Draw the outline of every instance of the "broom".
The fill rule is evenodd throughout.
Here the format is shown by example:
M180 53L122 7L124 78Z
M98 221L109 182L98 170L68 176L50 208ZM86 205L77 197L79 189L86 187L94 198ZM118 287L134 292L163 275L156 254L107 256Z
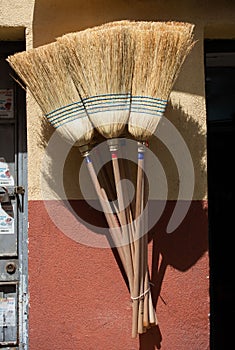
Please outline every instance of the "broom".
M124 130L128 122L130 107L130 91L133 66L132 58L134 49L132 39L126 35L125 26L115 25L108 24L108 28L99 28L85 30L80 32L67 34L57 39L61 46L62 53L66 61L75 84L79 90L88 115L93 124L101 135L107 139L111 153L116 190L118 199L119 215L120 222L122 226L126 259L129 267L130 285L132 285L133 273L133 266L129 243L131 238L127 223L123 193L121 185L121 179L118 161L118 141L115 139L120 136Z
M59 134L68 142L77 146L83 146L89 144L93 137L94 129L86 114L81 100L76 88L58 51L58 44L55 42L9 56L7 60L11 66L26 85L40 107L50 124L54 126Z
M163 113L166 103L166 101L159 101L164 103L160 104L158 100L157 102L154 106L154 102L156 102L151 99L147 100L147 101L149 104L148 108L149 108L147 112L148 112L152 109L151 108L155 109L155 115L156 113L157 108L158 110L163 108L163 110L160 110L160 114ZM142 198L142 192L143 190L138 189L141 186L138 186L137 190L137 199L138 197ZM138 99L133 98L132 101L137 102L139 97L138 96L134 96ZM143 137L139 137L139 135L137 139L139 139L143 140L145 138ZM118 174L118 169L116 169L116 171L114 166L115 173ZM106 137L108 137L109 134L102 134ZM138 261L138 255L136 255L136 261ZM141 181L136 181L140 184L143 182ZM129 123L129 125L133 126L133 123ZM155 25L154 22L152 25L151 23L151 27ZM142 172L141 171L139 176L141 176ZM129 128L130 133L132 133L130 129ZM117 185L119 181L116 181ZM100 111L96 111L97 113ZM100 123L101 122L97 123L100 124ZM145 128L146 127L142 128L145 129ZM151 131L150 134L152 134ZM150 312L151 314L151 309ZM139 196L138 194L139 192ZM148 28L149 30L149 27ZM137 107L138 109L138 106ZM119 178L120 180L120 177ZM143 208L143 205L142 206ZM150 296L151 298L151 295Z
M128 125L128 129L137 141L146 141L153 135L164 112L171 91L180 71L182 64L189 53L193 45L193 33L194 25L189 23L175 22L150 22L149 27L145 24L143 29L134 27L130 29L134 39L136 48L135 63L132 84L131 110Z
M76 85L80 92L87 111L90 118L97 129L103 136L109 139L109 144L112 155L112 160L120 213L119 217L125 240L128 236L128 242L133 239L130 224L129 230L125 228L128 222L129 213L124 211L124 200L123 191L120 185L121 179L117 154L118 148L117 141L113 139L119 136L123 131L126 125L129 115L129 105L127 100L132 76L133 64L133 52L134 46L125 21L123 26L112 23L106 24L101 28L89 29L82 32L68 34L57 40L61 45L62 51ZM133 248L131 244L131 249L125 249L125 255L129 271L129 280L132 291L133 269ZM139 296L135 297L136 293L131 293L134 306L138 300Z
M112 211L107 199L106 195L94 175L95 173L92 161L89 155L90 144L94 134L94 128L87 115L79 94L67 69L65 62L60 54L58 42L55 42L9 56L7 60L12 67L25 84L37 102L49 122L64 139L73 145L78 146L83 156L85 157L88 169L98 196L103 207L106 218L111 228L117 227L116 217L112 215ZM116 229L117 234L113 237L118 248L120 245L120 230ZM125 269L125 263L122 252L119 249L119 253Z
M127 66L126 72L121 70L117 76L116 82L128 81L121 90L129 96L131 80L131 70L133 70L132 63L133 63L130 59L133 49L133 41L129 39L132 43L132 46L126 46L131 43L126 43L127 33L124 32L124 28L129 26L135 24L135 21L124 20L110 22L94 27L86 29L82 33L86 35L89 41L91 39L94 31L101 31L106 28L105 34L108 35L108 42L103 43L104 36L102 31L101 33L102 37L98 36L102 41L102 45L106 46L111 43L112 47L113 42L122 46L122 50L120 51L117 44L117 53L119 57L118 63L122 62L123 67ZM71 41L73 41L72 47L76 50L73 50L76 55L78 51L79 53L77 45L81 31L79 34L75 32L75 33L66 34L62 39L58 37L58 41L67 49L64 52L65 57L67 57L67 63L72 64L71 75L75 74L74 78L79 89L83 90L84 82L82 84L78 81L81 72L76 70L74 65L76 64L67 52L68 46L71 47ZM121 207L125 206L125 193L118 183L118 179L120 178L120 173L117 162L118 140L113 140L108 142L113 156L112 160L114 167L114 174L118 191L118 200ZM92 113L89 109L89 116L96 127L98 122L98 129L104 137L108 137L106 131L107 125L111 126L110 122L115 123L112 115L108 115L108 124L100 129L99 128L100 121L98 121L96 115L92 120ZM113 138L119 136L121 133L121 128L125 127L127 122L127 114L124 121L121 121L121 125L115 126L115 130L108 132L109 137ZM114 105L115 101L112 93L115 86L111 81L110 86L105 87L105 90L111 91L111 96L110 104L106 106L108 114L109 114L110 108L123 107ZM107 74L111 76L118 73L111 56L107 56L111 61L111 66L113 71L108 72L106 67ZM127 223L130 216L130 208L129 206L125 208ZM118 215L121 222L123 222L122 215ZM103 120L103 113L99 115ZM117 86L115 92L120 90ZM115 32L115 38L111 38ZM130 104L130 100L124 102ZM100 57L96 56L96 61ZM86 106L86 98L84 98L85 104ZM128 108L127 104L124 109ZM96 48L97 46L97 42L95 42ZM119 197L123 194L123 198ZM131 241L134 237L130 237ZM79 59L80 56L75 58ZM106 183L108 182L103 178ZM93 92L97 94L97 91ZM124 55L123 50L125 50ZM120 119L120 117L116 116Z
M174 22L153 22L151 23L144 23L137 28L131 29L134 39L136 47L135 63L132 84L131 110L128 125L128 129L130 133L138 142L138 166L136 196L136 220L140 217L143 197L143 171L144 153L142 150L142 142L146 141L153 135L164 112L170 93L184 61L193 46L193 25L188 23ZM139 328L142 329L141 318L137 316L138 312L135 307L133 310L133 336L135 336ZM135 244L137 252L142 251L141 245L144 241L140 238L140 225L138 225ZM135 293L139 293L144 289L140 284L138 276L134 277L134 289ZM135 264L134 271L138 274L141 262L138 253L135 256ZM144 239L145 249L147 253L147 240ZM141 277L141 283L143 283L143 278Z
M57 39L61 45L61 49L75 84L79 91L91 121L96 128L105 138L110 139L119 137L127 124L130 110L130 96L131 82L133 67L133 42L131 37L127 35L125 26L108 24L108 28L91 29L65 35Z
M137 323L138 333L143 333L144 329L143 326L148 327L149 323L149 318L151 323L155 323L154 313L151 309L152 305L150 303L150 311L146 302L148 295L149 288L148 284L148 280L146 280L146 273L148 277L148 270L145 257L145 252L142 244L137 244L142 242L142 240L146 241L146 237L142 238L141 236L140 241L135 243L135 254L133 254L133 247L131 246L132 253L133 259L135 262L134 285L133 296L132 295L133 305L133 337L137 336L136 335L135 324L135 319ZM130 33L129 29L135 30L140 28L145 30L150 29L154 25L156 28L156 25L162 25L161 23L147 22L123 21L118 22L108 23L102 26L102 28L112 28L121 25L126 27L127 34L130 42ZM137 201L136 218L138 218L141 212L141 207L140 196L137 190L137 196L136 194ZM114 164L114 175L116 175L116 185L118 193L119 191L117 186L120 181L120 177L118 169L116 169L117 164ZM145 302L145 307L143 310L143 295L146 295ZM140 231L140 221L137 224L137 231ZM128 218L130 214L130 209L127 215L126 219L129 223ZM142 263L140 267L139 260L142 259ZM100 28L96 26L95 30L100 30ZM144 318L143 323L141 320L142 316ZM139 278L143 279L141 284ZM110 149L116 152L116 149ZM137 186L140 190L141 192L141 187ZM114 157L115 160L115 153L113 153ZM123 189L120 189L121 194ZM144 288L143 283L146 283ZM140 182L141 183L141 178L139 178ZM150 312L150 318L148 313ZM139 320L136 320L138 316ZM120 202L123 203L123 200ZM139 303L140 305L138 310Z
M38 104L49 122L66 141L73 145L79 146L81 153L86 152L89 148L94 135L94 128L87 115L79 94L67 69L65 62L59 52L59 46L57 42L53 42L36 48L9 56L7 60L11 66L26 85Z
M121 134L125 126L129 113L128 105L123 99L123 90L125 93L125 100L130 90L130 84L132 76L133 64L133 55L134 43L130 35L128 25L137 25L132 22L124 21L121 26L117 22L108 24L81 32L68 34L58 39L61 45L63 54L73 77L75 84L80 91L89 116L96 128L105 137L110 139L109 144L112 155L112 160L120 213L119 217L125 240L128 236L128 243L132 238L132 228L129 224L129 233L125 227L129 221L130 211L124 211L124 198L120 180L121 180L117 154L117 140L112 140ZM126 251L127 264L131 270L129 275L133 275L133 249L132 245L130 251ZM131 292L134 305L138 302L139 296L134 296ZM131 287L133 277L130 280ZM139 23L142 26L147 24Z
M134 287L133 294L136 296L132 296L133 304L133 337L136 337L135 323L138 322L137 329L140 334L144 332L144 326L146 329L149 325L149 320L153 325L156 321L154 314L154 310L152 310L152 304L148 304L148 293L149 289L148 280L148 274L147 257L144 250L143 244L139 244L135 243L135 254L133 254L134 249L131 245L133 259L135 261L134 282ZM152 22L118 21L120 22L107 23L101 27L110 28L119 25L125 25L128 31L128 35L130 35L130 28L135 30L140 28L145 30L149 29L154 25L160 25L160 23L157 24ZM143 205L143 197L141 204L139 195L137 192L136 199L137 197L136 210L136 218L138 218L140 214L141 210L140 206ZM132 231L133 229L133 223L128 220L132 216L130 208L128 213L127 209L127 222L132 225ZM137 222L137 231L140 231L141 222ZM147 237L140 237L140 242L144 241L146 242ZM145 308L143 301L143 296L145 296ZM136 263L141 260L142 264ZM142 278L142 283L138 280ZM138 308L138 303L140 304L139 311ZM124 196L126 192L124 188ZM140 182L141 180L140 176L139 178ZM138 287L140 283L140 289ZM140 155L143 153L139 153Z
M111 233L123 265L127 274L126 262L123 256L123 249L120 248L120 232L114 229L117 225L115 216L111 214L111 209L108 204L104 193L98 184L94 174L93 165L88 150L93 134L93 126L88 118L82 102L68 71L64 61L58 51L58 42L34 49L8 57L8 62L21 78L29 89L43 111L51 125L53 125L61 135L67 141L78 146L82 154L86 159L87 166L110 228Z

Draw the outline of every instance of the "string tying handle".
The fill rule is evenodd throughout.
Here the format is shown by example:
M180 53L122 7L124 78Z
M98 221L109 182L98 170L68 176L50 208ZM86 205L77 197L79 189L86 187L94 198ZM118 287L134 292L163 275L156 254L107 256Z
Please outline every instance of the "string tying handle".
M132 297L131 295L131 299L132 301L140 299L143 297L150 291L150 286L148 289L138 296L136 297Z

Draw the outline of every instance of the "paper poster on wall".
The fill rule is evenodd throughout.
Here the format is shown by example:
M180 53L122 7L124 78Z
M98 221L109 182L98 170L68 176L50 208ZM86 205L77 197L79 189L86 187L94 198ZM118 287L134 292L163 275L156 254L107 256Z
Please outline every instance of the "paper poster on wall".
M0 186L14 186L14 181L13 177L10 173L9 167L5 159L0 157Z
M14 110L13 89L0 89L0 118L8 118L12 119L14 116Z
M15 298L11 297L7 297L9 298L0 298L0 327L14 327L16 324L15 302Z
M0 234L14 234L14 218L5 211L2 207L1 202L0 205Z

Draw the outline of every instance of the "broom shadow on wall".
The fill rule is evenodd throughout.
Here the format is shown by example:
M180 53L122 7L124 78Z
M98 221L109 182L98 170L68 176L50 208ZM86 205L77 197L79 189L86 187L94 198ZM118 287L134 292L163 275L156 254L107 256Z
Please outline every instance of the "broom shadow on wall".
M151 277L152 286L153 302L156 309L157 303L167 303L161 292L162 283L164 283L164 276L168 266L171 266L180 271L186 271L193 266L208 249L207 232L207 213L201 201L196 201L189 209L189 211L181 225L171 234L166 233L167 225L175 207L176 201L168 201L163 214L158 222L151 230L149 234L149 240L152 244L152 279ZM166 111L166 116L180 131L193 157L195 174L195 183L206 177L206 172L205 165L201 162L206 150L205 138L200 125L180 108L175 108L169 101ZM89 205L84 199L80 200L71 200L67 203L72 206L75 214L83 219L83 224L87 222L87 228L91 224L101 227L107 227L107 223L103 214ZM69 195L71 187L71 183L77 186L79 174L79 163L81 164L82 158L77 147L72 147L65 162L64 173L64 181L65 193ZM150 329L139 337L140 345L140 350L152 350L161 348L162 335L160 330L161 324ZM157 155L168 177L174 176L174 172L169 165L164 166L164 163L174 162L165 146L157 139L152 139L159 153ZM49 187L60 196L58 191L56 171L56 161L52 155L50 171L42 174ZM50 138L54 130L52 126L48 123L46 119L42 119L41 128L41 134L38 146L44 149L47 145ZM128 289L128 282L118 254L115 248L111 249L122 274ZM205 194L204 189L198 189L197 196L202 199ZM71 171L75 163L77 167L76 171ZM197 217L197 221L192 222L192 216ZM181 125L188 125L185 129Z
M47 167L41 169L41 177L46 184L55 199L60 201L76 218L81 218L82 224L90 230L92 225L93 229L97 229L95 234L104 236L110 246L115 259L129 291L129 283L117 249L113 241L111 236L108 232L108 225L98 198L87 201L83 196L82 192L79 185L79 173L83 158L77 146L71 148L64 163L63 176L64 191L60 187L61 183L58 179L57 173L58 169L58 165L56 160L58 156L59 150L55 150L47 147L50 139L52 137L55 130L46 118L42 117L41 120L40 137L38 146L44 150L47 149L47 156L51 161ZM112 165L110 160L110 164L105 164L105 169L100 177L100 171L97 175L101 185L107 188L107 183L113 187L111 182L112 172ZM104 138L95 131L94 139L98 144L107 140ZM62 150L67 148L68 144L61 137L59 146ZM109 200L116 200L115 193L111 196L109 196ZM106 172L109 177L106 183L104 175ZM61 193L66 193L66 198L62 198ZM87 172L87 177L89 180L89 175ZM42 189L42 193L44 193L44 189ZM106 152L109 152L108 147Z
M149 240L152 244L152 252L151 275L153 302L155 309L158 303L164 303L167 307L168 302L161 293L161 289L167 268L171 266L175 269L182 272L186 271L192 267L203 255L208 249L208 231L207 208L202 201L196 201L192 203L185 218L179 227L171 234L167 234L167 226L174 210L176 201L174 200L167 202L164 212L157 224L153 227L149 233ZM191 117L185 113L180 107L176 109L169 102L166 111L167 117L180 131L193 157L195 176L195 183L206 177L206 171L205 164L201 162L204 157L206 150L205 136L200 125ZM146 334L140 335L140 350L153 350L161 348L161 343L163 336L160 331L161 323L149 330ZM166 149L164 150L165 146L158 140L154 140L156 147L159 151L159 158L166 172L167 178L174 176L174 172L171 166L164 167L164 159L168 158ZM204 198L205 194L205 186L197 189L197 197ZM188 126L182 129L182 125ZM172 189L168 188L169 192Z

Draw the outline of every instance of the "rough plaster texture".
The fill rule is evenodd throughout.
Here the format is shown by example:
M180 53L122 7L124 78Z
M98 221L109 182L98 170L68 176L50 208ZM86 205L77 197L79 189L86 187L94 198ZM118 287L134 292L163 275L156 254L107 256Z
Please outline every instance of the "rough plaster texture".
M32 22L32 18L35 1L36 0L24 0L20 1L14 0L8 1L10 0L1 0L0 3L0 18L1 22L0 23L1 27L7 26L5 27L31 26Z
M25 0L21 1L13 0L10 1L6 0L0 0L0 40L26 40L27 45L29 48L32 43L32 29L31 31L32 26L34 6L35 0Z
M30 349L35 350L69 350L76 349L89 350L93 349L102 350L134 350L138 349L145 350L161 349L166 350L209 350L209 322L208 315L209 311L208 282L207 229L207 211L205 202L197 201L192 203L189 213L180 227L172 235L166 234L166 226L175 203L168 202L164 215L151 233L149 247L149 263L153 284L152 289L154 302L157 306L157 314L159 325L138 339L131 339L131 321L132 315L130 297L126 284L111 249L87 247L66 236L49 218L42 201L29 201L29 219L30 223L29 234L29 280L30 298L29 331ZM87 208L83 201L72 201L74 211L87 217ZM80 229L76 231L76 236L93 235L85 225L80 224ZM97 224L104 224L103 217L94 211L89 214ZM56 210L58 206L57 202L50 201L49 205ZM64 221L67 226L71 225L70 221L64 215Z

